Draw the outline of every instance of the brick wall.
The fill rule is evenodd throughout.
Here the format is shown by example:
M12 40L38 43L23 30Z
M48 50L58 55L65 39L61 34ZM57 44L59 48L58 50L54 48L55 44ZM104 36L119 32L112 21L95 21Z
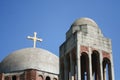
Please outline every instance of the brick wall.
M36 73L37 74L36 70L32 69L29 69L25 71L25 80L36 80L36 75L37 77Z

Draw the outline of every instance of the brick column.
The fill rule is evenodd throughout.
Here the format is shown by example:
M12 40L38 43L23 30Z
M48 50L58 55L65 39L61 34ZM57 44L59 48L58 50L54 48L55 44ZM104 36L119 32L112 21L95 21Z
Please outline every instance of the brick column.
M37 77L36 73L37 74L36 70L32 69L29 69L25 71L25 80L36 80L36 75Z
M4 80L4 73L0 73L0 80Z

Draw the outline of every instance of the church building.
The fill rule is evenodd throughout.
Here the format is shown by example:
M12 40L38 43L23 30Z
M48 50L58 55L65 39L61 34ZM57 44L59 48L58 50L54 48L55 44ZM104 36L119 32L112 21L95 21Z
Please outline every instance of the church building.
M96 22L89 18L80 18L73 23L70 28L66 33L66 39L64 43L60 46L60 74L59 76L60 80L114 80L114 76L113 61L112 55L111 40L108 38L104 37L104 36L96 23Z
M103 33L102 32L96 23L96 22L89 18L80 18L73 23L70 28L66 33L66 39L60 47L59 50L60 53L58 57L49 51L44 49L38 48L36 48L36 41L42 41L42 39L36 37L37 33L35 31L34 33L34 37L28 36L28 39L30 39L34 41L34 43L33 48L26 48L14 51L3 59L0 63L0 80L114 80L114 70L112 54L112 49L111 40L108 38L104 37Z
M36 37L37 33L35 31L34 33L34 37L32 37L28 36L28 38L34 41L34 43L33 48L26 48L18 50L14 52L13 52L3 59L0 64L0 80L58 80L59 70L59 58L55 55L49 51L44 49L38 48L36 48L36 41L42 41L42 39Z

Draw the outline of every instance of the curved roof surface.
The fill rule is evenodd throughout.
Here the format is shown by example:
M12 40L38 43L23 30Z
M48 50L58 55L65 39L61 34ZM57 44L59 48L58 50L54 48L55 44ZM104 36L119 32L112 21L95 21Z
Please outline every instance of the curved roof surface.
M95 27L99 27L98 26L95 21L89 18L79 18L81 19L77 19L72 25L73 26L81 25L85 24L90 25Z
M59 58L55 55L48 51L40 48L24 48L26 49L22 49L14 52L6 57L0 64L0 71L3 72L7 72L18 71L28 69L35 69L43 71L52 73L59 74Z

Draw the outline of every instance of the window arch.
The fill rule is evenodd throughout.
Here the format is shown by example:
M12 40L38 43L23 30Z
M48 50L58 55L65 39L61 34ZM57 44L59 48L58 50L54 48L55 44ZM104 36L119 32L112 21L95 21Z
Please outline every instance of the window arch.
M93 80L101 80L100 73L101 73L100 68L100 56L98 51L95 50L93 51L91 57L92 55L92 72Z
M112 76L111 65L111 61L107 58L103 58L103 63L102 61L103 69L103 80L112 80Z
M83 52L82 54L81 52L81 79L84 80L89 80L90 79L89 72L89 58L87 53Z
M49 76L47 76L45 80L51 80Z

